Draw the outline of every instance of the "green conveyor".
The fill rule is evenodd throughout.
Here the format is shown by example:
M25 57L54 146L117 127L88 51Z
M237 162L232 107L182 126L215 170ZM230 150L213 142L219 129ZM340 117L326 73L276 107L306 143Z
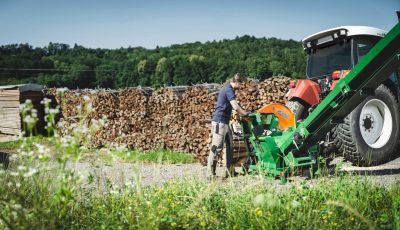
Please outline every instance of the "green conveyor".
M309 115L304 121L300 123L294 133L298 133L302 140L299 147L313 143L320 140L333 128L335 124L341 121L360 103L391 75L390 74L399 69L400 65L400 23L396 24L387 35L379 41L349 73L345 78L340 79L334 88L320 104ZM289 138L280 146L281 152L286 152L294 142Z
M398 23L382 38L344 78L340 79L334 88L326 97L309 115L304 121L297 123L297 128L292 128L282 131L277 128L279 122L277 117L273 114L261 114L256 112L249 115L249 119L242 119L242 128L249 157L253 157L254 161L248 167L249 170L261 171L271 175L279 176L282 178L295 167L311 165L316 163L315 155L318 151L318 143L337 123L341 121L360 103L369 95L374 93L375 89L381 84L394 72L399 70L400 62L400 23Z

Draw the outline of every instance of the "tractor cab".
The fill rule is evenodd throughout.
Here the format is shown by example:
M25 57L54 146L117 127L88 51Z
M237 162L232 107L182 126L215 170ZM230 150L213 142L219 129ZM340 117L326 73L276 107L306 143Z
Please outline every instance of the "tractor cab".
M371 27L359 26L348 26L346 27L339 27L317 33L306 38L302 42L304 48L308 55L306 76L307 74L307 79L315 79L330 77L335 71L348 70L352 69L358 62L377 42L381 38L385 35L385 31Z
M302 40L302 45L308 56L307 61L306 76L306 80L293 80L289 87L289 91L286 96L287 101L296 99L306 107L311 107L318 104L333 88L338 80L346 75L362 58L387 32L377 28L362 26L343 26L322 31L307 37Z

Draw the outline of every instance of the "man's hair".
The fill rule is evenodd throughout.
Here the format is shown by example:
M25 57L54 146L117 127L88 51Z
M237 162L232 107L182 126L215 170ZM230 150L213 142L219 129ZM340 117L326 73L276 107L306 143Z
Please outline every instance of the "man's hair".
M242 83L246 81L246 77L242 76L240 73L236 73L231 80L231 82L236 83Z

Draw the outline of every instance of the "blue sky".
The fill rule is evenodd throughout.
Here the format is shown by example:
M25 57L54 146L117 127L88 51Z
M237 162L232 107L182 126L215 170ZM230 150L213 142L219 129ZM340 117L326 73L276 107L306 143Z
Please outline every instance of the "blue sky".
M343 25L366 25L388 30L397 23L396 10L400 10L400 0L342 0L320 1L308 0L301 1L275 0L249 0L245 1L227 0L199 0L195 1L187 0L130 0L107 0L0 0L0 45L16 43L28 43L34 46L46 46L50 41L73 45L74 43L93 48L113 48L142 46L148 48L199 41L201 42L233 38L247 34L257 37L272 37L299 40L306 36L321 30Z

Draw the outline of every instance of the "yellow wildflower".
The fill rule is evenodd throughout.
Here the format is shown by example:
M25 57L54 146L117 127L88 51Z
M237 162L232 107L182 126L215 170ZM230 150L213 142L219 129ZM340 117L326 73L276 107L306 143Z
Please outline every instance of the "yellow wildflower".
M263 213L261 209L260 208L256 208L255 212L257 216L262 216Z

